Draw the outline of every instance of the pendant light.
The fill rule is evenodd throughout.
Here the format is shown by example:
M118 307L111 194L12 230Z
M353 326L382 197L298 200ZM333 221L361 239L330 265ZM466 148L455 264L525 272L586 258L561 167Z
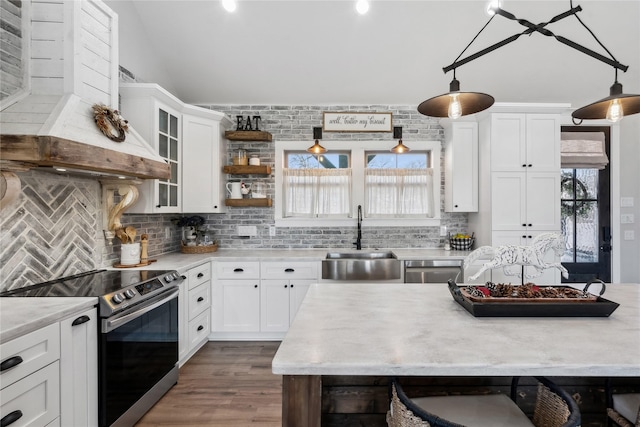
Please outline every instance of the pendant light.
M537 32L548 38L556 41L590 56L613 67L616 73L616 79L610 90L610 96L578 109L572 113L575 124L575 119L607 119L611 121L616 121L627 115L640 113L640 95L623 94L622 86L617 80L617 73L619 69L626 72L629 67L618 62L610 52L580 18L577 14L582 10L581 6L574 7L572 0L569 0L570 9L553 17L547 21L536 24L525 19L520 19L500 7L499 3L493 5L490 10L494 13L481 29L451 65L442 68L445 73L453 70L454 74L448 93L431 98L419 104L418 111L426 116L457 118L462 116L479 112L490 107L494 102L494 98L487 94L475 92L460 92L460 85L455 76L455 72L458 67L463 65L517 40L521 35L530 35ZM464 58L460 59L465 52L489 24L496 15L515 21L526 29ZM570 16L574 16L579 22L593 37L600 46L605 50L609 57L603 55L566 38L555 34L546 27Z
M324 147L319 144L319 140L322 139L322 127L314 127L313 130L313 138L315 139L315 143L305 151L314 154L322 154L326 152L327 151Z
M622 85L616 80L610 89L610 96L575 110L572 114L572 118L580 120L601 119L606 119L612 122L617 122L625 116L635 114L640 112L640 95L628 94L624 94L622 90Z
M398 126L394 126L393 129L393 138L399 140L397 145L393 147L390 151L397 154L402 154L410 151L410 148L404 145L402 141L402 127Z
M454 72L454 77L450 84L450 92L434 97L422 102L418 107L418 112L427 116L436 117L448 117L452 119L456 119L462 116L476 113L491 107L495 101L492 96L484 93L474 92L460 92L460 83L455 77L455 69Z

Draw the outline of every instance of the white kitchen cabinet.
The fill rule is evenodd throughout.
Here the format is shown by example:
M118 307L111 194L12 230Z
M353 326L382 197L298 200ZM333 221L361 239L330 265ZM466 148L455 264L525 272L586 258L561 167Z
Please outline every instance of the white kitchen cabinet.
M97 426L98 422L98 320L97 309L94 308L85 312L60 321L61 354L60 359L60 424L67 426Z
M553 172L560 170L560 116L556 114L540 114L496 113L491 115L491 127L490 131L491 145L491 171L514 172L518 171Z
M498 112L489 113L479 123L479 211L470 213L468 219L468 229L476 235L475 247L487 245L496 247L505 244L527 245L533 236L543 232L560 233L560 138L561 112L566 106L550 106L522 105L508 113L504 107L498 107ZM533 281L538 284L559 283L560 276L552 271ZM513 281L518 278L504 277L501 269L491 271L491 281Z
M445 193L445 200L444 207L446 212L476 212L478 208L478 127L476 122L441 120L441 124L445 130L444 169L445 179L444 183Z
M147 141L170 166L171 170L171 177L167 180L145 180L139 187L139 197L137 202L126 211L132 213L181 213L181 199L182 135L181 112L183 103L168 92L156 84L122 83L120 87L121 103L121 111L135 130Z
M222 168L226 164L227 150L227 141L224 136L225 128L230 122L222 113L193 106L185 106L183 111L182 120L183 127L182 212L202 212L221 213L226 212L226 206L224 202L226 195L225 182L222 178Z
M57 321L50 325L0 345L0 351L2 367L0 374L0 412L3 418L3 424L13 417L17 418L14 425L47 425L60 417L60 325Z
M260 329L260 292L259 279L250 279L246 280L218 280L216 284L220 292L219 309L217 312L218 316L214 323L216 331L229 332L258 332Z
M207 342L210 329L211 287L211 262L207 262L187 270L183 275L185 281L180 285L179 302L179 365L181 366Z

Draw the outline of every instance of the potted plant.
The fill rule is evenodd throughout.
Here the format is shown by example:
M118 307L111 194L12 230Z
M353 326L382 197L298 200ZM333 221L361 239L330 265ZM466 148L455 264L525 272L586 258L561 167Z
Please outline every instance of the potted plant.
M196 246L198 238L203 236L207 230L203 227L205 220L202 216L194 215L196 216L186 216L172 219L176 226L182 227L183 244L187 246Z

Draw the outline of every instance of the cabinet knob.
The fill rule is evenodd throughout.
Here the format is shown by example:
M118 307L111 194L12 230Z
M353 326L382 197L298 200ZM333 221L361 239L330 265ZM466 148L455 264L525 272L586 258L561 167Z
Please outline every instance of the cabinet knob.
M203 297L199 297L197 300L197 302L201 302L205 300L204 299Z
M526 164L522 164L523 169L524 167L528 167L527 166Z
M531 223L527 225L530 227L533 225Z
M254 288L258 288L258 285L256 284L255 283Z
M181 276L182 280L186 280L188 278L184 275Z
M23 416L23 414L21 410L16 410L12 412L3 417L2 418L0 422L2 427L8 426L12 424L18 420Z
M458 207L457 203L456 205L454 205L455 208L459 208Z
M531 239L532 237L532 235L528 235L527 237Z
M523 223L522 226L525 227L528 225L525 223Z
M291 284L290 287L293 288L294 286L295 285Z
M197 278L201 278L205 276L204 275L203 273L198 273Z
M200 325L199 325L197 329L197 331L202 331L204 328L204 326Z
M522 238L525 239L528 237L526 235L522 235Z
M218 206L216 205L215 204L214 209L218 209Z
M89 316L84 315L77 318L72 322L72 326L77 326L87 322L91 320L90 319Z
M3 360L0 364L0 372L8 370L22 363L23 361L22 357L20 356L14 356L4 361Z
M155 208L161 208L161 205L159 204L155 206L157 207Z
M528 164L528 167L532 167L532 164Z
M285 288L287 288L289 286L285 284L284 287Z

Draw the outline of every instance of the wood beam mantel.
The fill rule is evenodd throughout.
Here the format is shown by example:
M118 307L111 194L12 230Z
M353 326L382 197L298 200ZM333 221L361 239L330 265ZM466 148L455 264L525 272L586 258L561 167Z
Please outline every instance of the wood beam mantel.
M170 167L167 163L96 146L51 136L23 135L1 135L0 140L0 150L3 160L25 162L39 166L54 166L106 173L124 175L144 179L170 179Z

